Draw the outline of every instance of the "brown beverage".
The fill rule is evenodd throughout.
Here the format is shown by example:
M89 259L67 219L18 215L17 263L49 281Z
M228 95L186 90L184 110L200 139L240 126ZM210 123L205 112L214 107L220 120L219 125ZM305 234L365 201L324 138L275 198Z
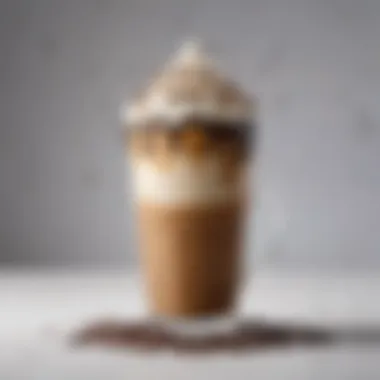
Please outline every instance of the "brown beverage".
M162 317L186 319L216 317L227 315L234 309L241 277L240 268L242 261L242 235L247 204L247 175L253 130L250 116L251 102L238 88L218 72L197 46L187 45L157 79L139 101L128 108L126 138L127 150L133 169L139 229L142 266L146 285L149 306L153 314Z

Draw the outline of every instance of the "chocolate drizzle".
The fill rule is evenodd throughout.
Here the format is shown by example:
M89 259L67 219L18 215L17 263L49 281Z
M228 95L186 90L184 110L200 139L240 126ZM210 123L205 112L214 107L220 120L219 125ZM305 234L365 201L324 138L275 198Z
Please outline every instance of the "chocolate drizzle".
M150 123L139 129L131 129L126 131L126 143L138 151L143 154L150 155L160 150L167 150L172 153L180 151L193 143L189 139L197 139L197 132L199 135L199 139L204 139L204 143L200 142L199 150L203 150L203 154L212 150L221 150L221 155L228 150L233 151L239 160L245 160L253 153L256 143L256 127L247 123L238 123L214 121L205 121L198 118L191 118L176 128L169 128L161 123ZM198 144L195 140L193 144Z

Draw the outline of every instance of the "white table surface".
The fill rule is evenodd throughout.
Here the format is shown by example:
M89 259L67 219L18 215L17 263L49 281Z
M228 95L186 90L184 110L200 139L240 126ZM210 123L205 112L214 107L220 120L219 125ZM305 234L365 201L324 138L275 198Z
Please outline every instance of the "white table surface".
M199 378L281 380L334 379L380 379L380 346L337 346L314 348L277 349L268 351L237 354L180 355L174 352L148 353L128 352L107 352L97 349L74 350L68 347L63 337L69 331L83 322L103 317L143 316L144 309L138 277L132 274L120 273L104 273L1 271L0 279L0 380L18 380L135 379L195 379ZM377 274L347 275L278 273L255 273L254 280L247 286L243 301L243 313L284 320L308 322L329 326L336 325L380 326L380 278Z

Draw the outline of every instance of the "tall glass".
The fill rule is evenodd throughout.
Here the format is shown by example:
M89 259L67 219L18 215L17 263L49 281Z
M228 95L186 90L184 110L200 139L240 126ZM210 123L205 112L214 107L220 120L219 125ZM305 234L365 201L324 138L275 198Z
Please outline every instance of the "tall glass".
M182 121L175 126L152 120L143 127L127 130L127 152L132 168L138 224L141 264L149 309L152 316L163 326L179 333L201 335L227 331L234 327L235 315L242 277L241 271L243 252L244 223L247 210L248 176L252 146L253 125L243 121L224 121L193 117Z

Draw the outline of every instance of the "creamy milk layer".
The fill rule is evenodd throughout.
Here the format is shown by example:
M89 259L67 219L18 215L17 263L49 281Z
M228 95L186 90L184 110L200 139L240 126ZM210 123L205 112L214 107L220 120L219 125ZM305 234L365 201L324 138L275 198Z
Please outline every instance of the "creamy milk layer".
M199 117L210 118L214 120L239 121L247 121L252 118L253 104L251 97L247 96L238 85L221 73L215 65L196 43L186 43L171 62L167 64L163 71L152 83L137 101L122 107L121 114L123 125L130 127L135 127L143 124L151 120L165 120L168 126L177 126L182 121L190 117Z
M161 168L151 160L142 158L136 159L132 165L134 176L135 196L139 202L160 205L176 206L217 204L236 200L243 195L243 181L245 177L242 169L235 169L239 171L233 180L226 180L225 175L225 169L218 158L212 157L202 160L202 163L198 163L186 158L176 160L170 163L170 167L165 169Z

